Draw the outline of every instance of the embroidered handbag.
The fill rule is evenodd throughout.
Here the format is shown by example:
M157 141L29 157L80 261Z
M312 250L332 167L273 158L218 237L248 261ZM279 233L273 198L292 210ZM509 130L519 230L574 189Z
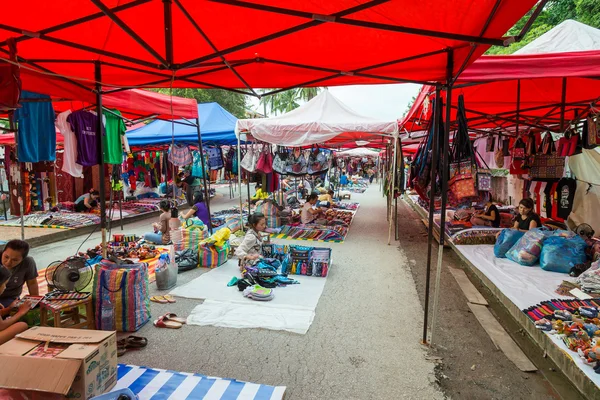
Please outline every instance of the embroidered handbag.
M534 158L533 164L529 174L532 179L559 179L563 177L565 164L565 158L560 156L556 154L537 154Z
M305 157L300 148L296 148L293 153L288 157L286 167L286 174L294 176L301 176L307 174L307 162Z
M462 161L450 163L450 180L460 174L460 179L472 178L472 160L462 160Z
M258 159L259 154L255 150L253 145L248 148L248 149L244 157L241 161L241 168L242 168L251 173L254 173L256 170L256 166Z
M168 158L170 162L174 165L179 167L186 166L192 163L193 161L192 155L187 145L183 145L175 144L170 147Z
M465 198L477 196L477 192L475 187L475 183L472 176L467 178L463 179L456 177L452 179L449 183L449 187L451 191L457 200L461 200Z
M217 170L223 168L224 166L223 156L221 148L217 147L210 147L205 150L208 156L208 166L210 170Z
M272 164L273 166L273 160L270 148L271 147L263 144L263 148L258 158L256 166L256 171L266 174L272 173L273 171Z
M588 144L591 146L596 146L600 145L600 127L598 126L600 122L600 117L596 116L590 116L587 118L588 136Z
M272 168L276 173L281 174L285 174L286 172L286 164L288 156L288 153L282 148L278 148L278 149L273 160L273 163Z
M476 174L477 180L477 190L480 191L491 191L492 181L492 175L490 170L488 169L478 169Z
M330 165L328 157L321 151L316 147L311 153L309 157L307 170L308 174L313 175L321 174L329 169Z

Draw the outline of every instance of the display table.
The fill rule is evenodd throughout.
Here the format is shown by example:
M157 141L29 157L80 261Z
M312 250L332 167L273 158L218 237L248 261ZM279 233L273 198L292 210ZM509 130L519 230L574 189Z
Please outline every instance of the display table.
M41 315L40 326L46 326L62 328L80 328L95 329L94 314L94 310L91 296L85 299L48 300L40 301L40 311Z

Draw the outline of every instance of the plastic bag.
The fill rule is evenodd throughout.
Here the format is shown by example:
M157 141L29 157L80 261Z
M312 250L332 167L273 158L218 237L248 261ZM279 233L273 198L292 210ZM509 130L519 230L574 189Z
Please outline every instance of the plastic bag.
M511 260L525 266L533 266L538 260L541 253L544 240L553 233L540 227L527 231L519 241L506 253L506 257Z
M542 269L548 271L564 273L569 273L572 267L585 262L587 258L585 253L586 245L585 241L580 236L566 237L559 235L553 235L545 240L543 246L540 257L540 264Z
M506 258L506 253L521 239L524 234L525 233L514 229L503 229L497 239L494 248L494 253L497 258Z

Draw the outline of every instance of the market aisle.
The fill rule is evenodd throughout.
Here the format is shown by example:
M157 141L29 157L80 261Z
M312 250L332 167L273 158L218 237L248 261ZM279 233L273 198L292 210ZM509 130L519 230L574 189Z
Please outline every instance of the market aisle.
M159 329L147 323L137 334L149 338L147 349L129 352L118 360L122 363L181 371L194 372L258 383L288 386L286 399L304 400L319 399L341 400L350 399L434 399L443 397L434 386L434 365L425 360L425 352L419 343L421 309L406 257L395 245L387 246L386 203L375 183L365 194L353 195L353 200L362 203L344 244L293 241L289 243L332 247L334 263L318 306L314 322L306 335L267 330L185 326L181 330ZM201 301L178 298L176 304L166 305L152 303L153 317L171 311L185 317ZM179 275L179 284L186 283L204 272L195 270Z

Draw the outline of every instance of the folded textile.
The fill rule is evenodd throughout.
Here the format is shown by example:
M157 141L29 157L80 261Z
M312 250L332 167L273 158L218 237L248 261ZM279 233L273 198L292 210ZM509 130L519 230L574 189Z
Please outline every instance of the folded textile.
M243 292L244 296L257 301L271 301L274 297L274 291L271 289L265 288L259 285L254 285L246 288Z

